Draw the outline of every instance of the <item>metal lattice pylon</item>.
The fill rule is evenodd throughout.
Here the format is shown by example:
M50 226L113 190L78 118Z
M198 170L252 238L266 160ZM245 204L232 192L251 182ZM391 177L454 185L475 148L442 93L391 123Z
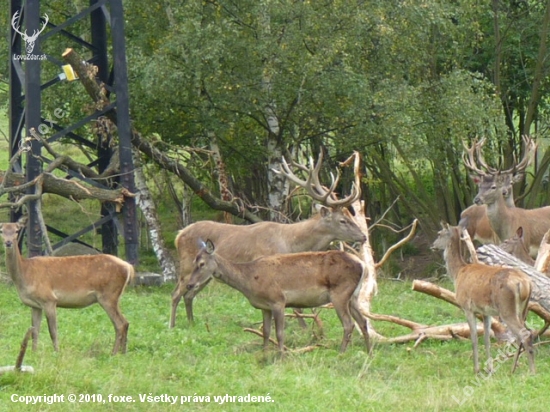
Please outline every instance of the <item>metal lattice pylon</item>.
M24 136L29 136L31 128L40 131L44 124L53 129L53 134L46 137L49 143L63 138L76 140L80 144L97 149L97 159L90 162L90 166L98 166L100 173L109 164L112 153L112 144L101 144L76 134L75 130L89 122L93 122L110 110L117 110L118 152L120 159L120 177L118 183L133 193L134 185L128 88L122 0L91 0L88 7L56 24L54 10L49 10L47 2L38 0L10 0L10 79L10 156L15 155ZM59 57L42 53L41 45L54 36L64 36L69 44L75 44L88 50L92 56L88 61L98 68L97 78L105 84L110 95L111 105L84 118L75 120L69 124L43 117L41 99L44 90L54 87L64 87L67 83ZM50 226L48 230L64 239L53 247L59 247L71 241L78 241L78 236L101 227L104 253L117 254L117 232L121 231L125 240L126 259L133 264L137 263L138 253L137 217L135 200L127 197L121 212L123 224L119 224L119 215L112 205L102 205L102 218L70 236ZM50 160L41 154L41 143L33 139L24 169L20 162L14 166L14 172L25 174L27 182L42 174L42 165ZM32 202L28 205L29 221L27 228L27 240L29 256L42 254L42 238L35 208ZM71 33L72 25L89 21L89 42ZM58 74L42 84L40 71L46 65L54 65ZM17 220L19 212L13 211L11 217L12 221ZM75 173L70 177L87 180ZM91 184L100 185L94 181L87 181Z

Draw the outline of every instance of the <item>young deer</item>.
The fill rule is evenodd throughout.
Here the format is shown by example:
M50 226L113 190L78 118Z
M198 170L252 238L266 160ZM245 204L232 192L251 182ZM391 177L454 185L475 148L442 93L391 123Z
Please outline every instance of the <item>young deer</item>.
M276 333L279 350L284 351L284 307L309 308L317 307L332 302L335 310L343 326L344 333L340 351L345 351L351 338L354 327L353 317L361 329L367 348L370 354L370 345L366 321L360 313L356 301L364 269L364 263L357 257L342 251L309 252L290 254L281 254L262 257L247 263L234 263L224 258L215 252L213 244L209 239L194 260L194 270L187 286L191 290L205 279L212 276L244 294L252 306L263 311L264 350L268 348L272 315L275 320Z
M462 229L445 224L438 237L432 247L443 251L448 273L455 285L456 300L465 313L469 326L472 342L474 362L474 373L479 372L476 314L483 316L484 332L484 341L488 360L487 363L489 372L493 371L492 360L490 350L490 332L491 316L499 316L518 340L518 344L523 345L528 354L530 369L535 374L534 353L531 332L525 327L525 323L531 291L531 283L529 277L519 270L497 266L491 266L477 263L469 264L464 261L462 253Z
M326 250L334 240L352 242L364 242L367 238L353 219L350 212L346 208L360 196L358 175L350 195L337 201L331 197L338 182L338 177L333 182L328 190L319 183L319 173L322 163L322 155L316 164L307 169L304 165L293 164L308 173L307 181L300 180L290 170L287 164L283 161L283 170L279 172L300 186L304 187L312 198L324 204L319 207L319 212L311 218L297 223L287 224L272 222L262 222L250 225L236 225L207 221L198 222L188 226L178 233L175 243L179 258L179 275L177 284L172 294L172 303L170 321L170 329L175 326L177 308L183 295L188 321L193 323L193 299L209 282L211 278L204 278L201 284L196 284L194 288L187 288L193 267L193 261L205 239L210 239L218 245L218 254L235 262L243 262L250 261L261 256L279 253L294 253Z
M500 248L523 262L531 266L535 266L535 260L530 256L529 251L529 247L526 245L523 231L523 227L520 226L517 230L515 235L508 239L507 239L499 245Z
M0 231L5 249L7 271L14 283L21 301L32 309L33 343L33 350L36 350L43 310L45 312L50 335L55 351L58 351L56 308L83 308L98 302L104 309L114 325L116 336L112 355L120 351L125 354L127 345L128 322L122 314L119 307L119 300L126 286L134 278L134 270L132 265L114 256L104 254L63 257L43 257L23 258L18 246L18 234L24 223L0 223Z

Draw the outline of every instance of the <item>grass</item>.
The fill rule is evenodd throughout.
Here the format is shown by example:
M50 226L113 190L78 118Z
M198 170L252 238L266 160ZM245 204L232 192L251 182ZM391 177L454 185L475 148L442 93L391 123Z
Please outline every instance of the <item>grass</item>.
M13 394L30 396L72 394L131 396L137 402L129 403L39 404L40 411L104 410L175 410L183 407L162 403L140 402L140 394L156 396L191 396L191 402L184 407L193 410L281 410L312 411L321 409L336 410L399 410L403 411L488 410L510 411L547 409L542 401L542 388L549 384L548 348L540 346L537 356L537 375L531 376L523 356L518 371L511 376L509 359L490 379L475 378L472 371L471 349L469 341L440 342L427 340L414 350L412 344L390 345L376 344L372 358L368 358L359 333L354 334L352 344L345 354L338 353L342 330L334 312L326 309L322 314L325 338L316 338L312 329L301 330L293 320L287 322L286 344L293 349L317 343L324 346L309 353L290 353L281 360L275 351L262 352L260 337L243 332L243 327L257 327L262 317L240 294L217 282L207 288L195 301L197 324L188 326L181 306L176 329L168 329L171 284L157 288L129 287L122 300L123 312L130 322L129 346L127 355L113 357L109 355L114 339L114 332L106 315L98 305L82 310L58 310L60 353L54 352L44 324L37 352L27 352L25 363L35 368L36 374L7 374L0 377L0 410L27 410L28 406L10 401ZM372 308L379 313L394 314L427 324L463 321L460 311L443 302L411 291L408 283L380 280L380 292ZM22 338L30 323L30 309L21 304L13 286L6 284L0 289L0 317L2 324L0 335L0 365L14 364ZM214 396L234 395L271 396L273 403L214 403ZM381 333L392 337L405 331L390 324L376 323L375 327ZM195 396L210 396L210 402L192 402Z

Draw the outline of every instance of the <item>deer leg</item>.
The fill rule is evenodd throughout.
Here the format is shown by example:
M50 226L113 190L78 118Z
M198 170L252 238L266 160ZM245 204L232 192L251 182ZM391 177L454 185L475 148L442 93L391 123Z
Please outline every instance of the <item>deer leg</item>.
M486 352L487 360L487 372L491 375L493 372L493 360L491 356L490 343L491 320L492 320L491 316L483 316L484 332L484 343Z
M285 323L284 317L285 307L284 304L281 308L277 306L272 308L272 313L274 318L275 324L276 335L279 349L282 353L284 350L284 321Z
M197 287L192 290L186 290L186 283L184 289L186 291L183 295L186 311L187 317L190 324L194 324L193 305L193 301L196 295L206 287L210 282L212 277L205 282L201 285ZM173 307L174 315L175 317L175 307ZM176 306L177 308L177 303Z
M469 311L463 311L465 312L470 331L470 335L472 343L473 354L474 368L474 372L475 374L479 373L478 347L478 339L477 334L476 319L474 313Z
M262 309L263 319L263 342L264 350L268 350L269 346L269 339L271 331L271 324L272 314L271 310Z
M519 345L518 348L512 369L512 373L515 371L519 357L521 353L522 348L527 352L530 371L533 374L535 374L534 351L533 340L533 336L531 331L524 327L520 328L518 332L517 330L518 328L509 327L514 333L517 339Z
M117 300L113 302L102 300L98 301L109 317L114 327L115 331L115 341L113 349L111 354L113 355L117 354L120 350L122 354L126 353L127 347L127 336L129 325L129 323L126 319L121 313L117 298Z
M301 315L303 314L303 310L301 309L293 309L294 314L295 314L299 324L303 329L307 328L307 324Z
M352 317L353 317L360 329L364 338L367 349L368 354L370 357L372 350L370 343L368 329L367 321L362 315L357 306L357 300L353 296L349 302L349 306L351 313Z
M344 296L334 296L337 294L335 293L330 296L337 315L343 327L344 332L342 341L340 349L340 353L345 352L349 343L350 342L354 327L354 324L350 314L350 305L349 305L351 296L348 295Z
M170 321L169 326L171 328L175 328L175 324L177 308L184 293L182 289L180 280L179 279L174 290L172 293L171 298L172 302L171 309ZM192 313L191 312L191 317L192 317ZM188 312L188 316L189 318L189 314Z
M528 357L529 365L531 374L535 374L536 372L535 367L534 354L533 337L531 331L524 329L529 334L526 336L524 335L523 345L527 353Z
M57 331L56 308L55 302L49 302L43 307L48 325L49 332L55 351L59 350L58 346Z
M42 317L42 309L33 307L32 309L31 307L32 325L33 329L32 334L32 349L34 352L37 348L37 345L40 328Z

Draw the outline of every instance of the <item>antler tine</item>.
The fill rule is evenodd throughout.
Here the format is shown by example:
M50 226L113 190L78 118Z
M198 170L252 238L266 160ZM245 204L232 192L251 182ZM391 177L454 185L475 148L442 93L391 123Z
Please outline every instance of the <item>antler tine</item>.
M277 174L281 174L291 181L298 185L298 186L305 187L309 184L310 186L310 175L308 175L308 180L303 180L297 177L292 171L285 158L282 156L281 170L272 169L273 172ZM303 170L305 168L306 172L308 169L303 166L297 164L292 161L292 165L299 166Z
M516 162L515 155L512 167L508 169L503 171L503 173L511 173L515 175L523 175L526 169L529 165L532 159L531 155L535 153L539 145L535 143L534 140L527 135L522 135L522 138L525 148L523 157L519 163Z
M483 146L485 145L486 139L487 138L482 138L479 143L475 143L476 154L477 160L481 166L483 168L487 170L490 174L494 174L498 173L498 169L492 167L487 164L484 158L482 151Z
M291 160L291 165L307 173L307 180L300 179L294 174L285 158L282 159L281 170L272 169L275 173L284 175L291 181L306 190L311 198L329 207L341 207L349 205L359 197L360 193L358 189L358 183L354 183L351 194L343 199L339 200L333 197L334 192L340 181L341 174L338 169L336 177L331 172L331 184L328 188L323 185L320 180L319 174L322 167L323 157L322 151L316 163L310 157L309 162L310 168ZM355 181L358 181L358 176Z
M517 166L516 170L519 169L519 171L524 172L529 165L532 159L531 155L537 152L538 147L538 143L535 143L534 140L527 135L522 135L522 139L524 143L525 148L524 157Z
M470 149L463 140L462 143L466 153L463 153L463 162L466 167L472 171L482 176L486 176L488 174L477 166L477 162L474 155L480 152L478 148L484 144L484 139L479 143L475 139ZM479 160L479 156L478 157Z
M354 158L354 181L350 195L342 199L338 200L332 200L333 206L338 206L342 207L351 205L360 198L361 194L360 175L360 169L361 159L358 151L354 151L352 155L346 161L341 163L340 165L347 165L352 158Z

